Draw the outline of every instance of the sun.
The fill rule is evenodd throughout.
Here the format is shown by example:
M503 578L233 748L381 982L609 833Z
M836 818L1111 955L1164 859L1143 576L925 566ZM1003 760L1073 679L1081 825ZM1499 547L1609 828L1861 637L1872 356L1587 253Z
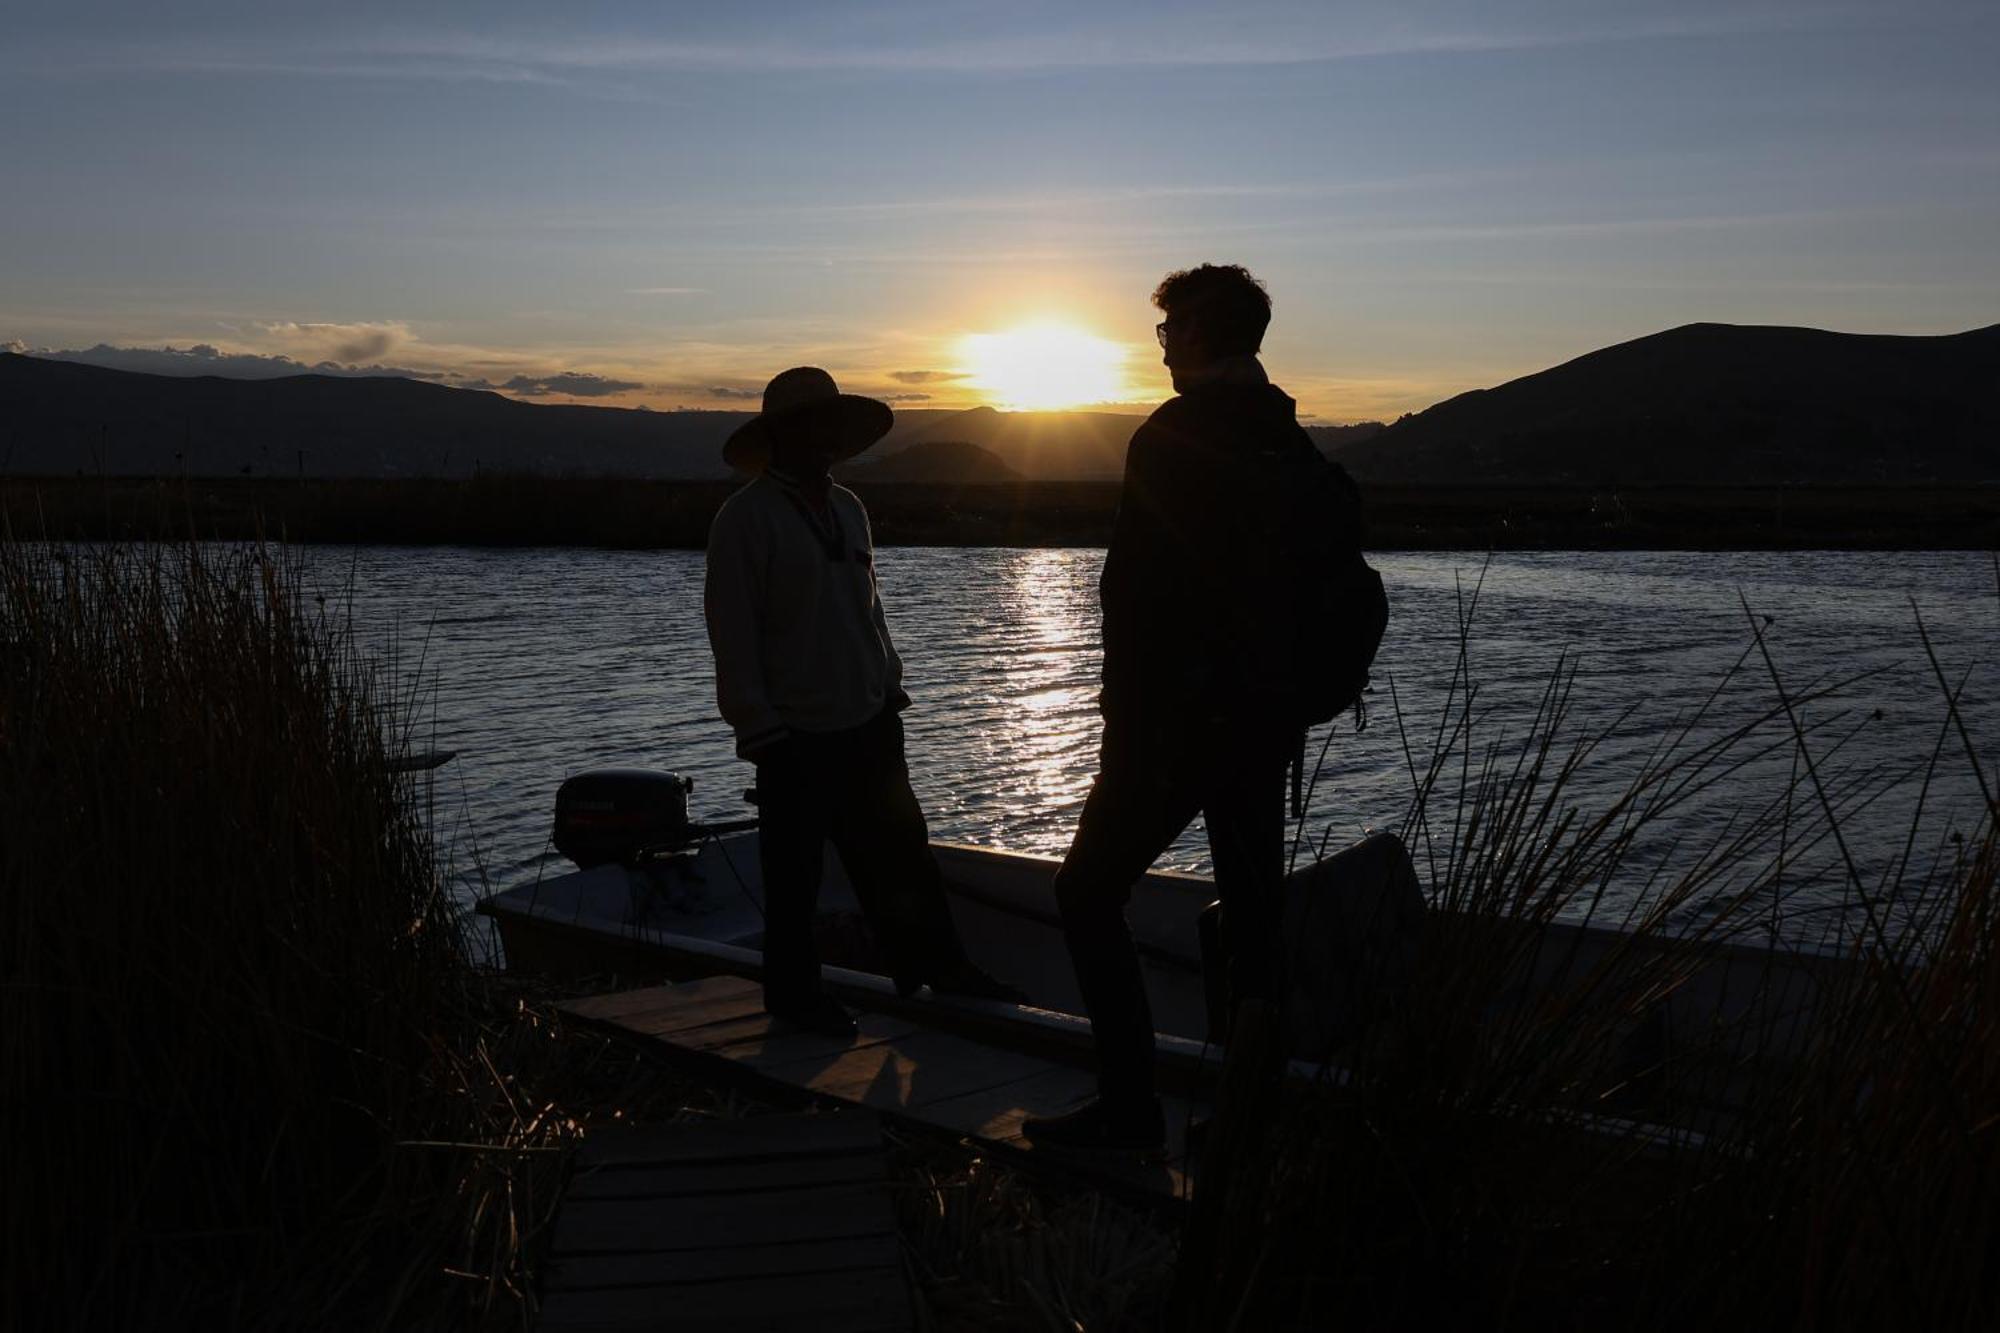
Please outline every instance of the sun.
M978 389L998 406L1018 410L1047 410L1118 401L1129 395L1124 369L1130 353L1121 345L1060 322L1048 321L1017 326L1002 332L965 335L958 352L970 388Z

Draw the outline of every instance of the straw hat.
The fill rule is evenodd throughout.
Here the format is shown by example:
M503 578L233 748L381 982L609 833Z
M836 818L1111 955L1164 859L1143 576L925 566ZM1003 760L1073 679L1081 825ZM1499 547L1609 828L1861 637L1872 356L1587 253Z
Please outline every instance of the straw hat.
M769 461L772 444L771 423L780 421L809 431L825 446L830 462L837 462L860 453L885 436L893 423L893 413L886 403L861 396L840 393L832 376L823 369L808 366L789 369L775 376L764 389L761 413L738 428L724 444L723 460L736 469L753 474L762 471Z

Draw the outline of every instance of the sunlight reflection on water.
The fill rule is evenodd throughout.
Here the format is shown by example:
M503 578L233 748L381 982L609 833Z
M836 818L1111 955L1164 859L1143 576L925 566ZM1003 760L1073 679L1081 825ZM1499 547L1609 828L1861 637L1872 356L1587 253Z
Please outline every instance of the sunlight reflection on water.
M321 587L351 590L352 618L365 643L398 645L395 671L418 702L417 748L456 748L461 757L437 776L439 830L469 900L481 879L501 888L561 865L546 846L555 788L567 774L605 765L671 768L694 775L697 813L735 815L750 776L713 709L713 673L700 616L700 553L322 547L309 556ZM1561 653L1577 667L1575 730L1606 726L1634 708L1576 790L1580 799L1605 799L1667 731L1674 713L1711 688L1751 643L1738 591L1763 618L1782 671L1798 686L1825 672L1880 671L1870 682L1808 711L1814 720L1860 726L1843 753L1861 770L1890 775L1930 753L1944 711L1911 623L1913 595L1950 671L1968 671L1965 714L1989 756L2000 716L2000 608L1986 556L1950 554L1785 553L1510 553L1494 557L1478 595L1472 650L1483 736L1520 736ZM1095 770L1099 550L885 548L878 554L885 601L916 704L907 717L912 774L937 838L1060 856ZM1412 783L1386 685L1391 676L1420 751L1442 711L1456 651L1456 618L1481 576L1479 556L1433 553L1379 555L1394 616L1379 665L1373 727L1358 736L1339 722L1307 821L1313 837L1330 827L1336 847L1371 825L1396 828L1404 818ZM1773 776L1768 763L1714 794L1713 820L1756 799ZM1760 666L1725 691L1722 714L1739 717L1771 700ZM1889 793L1858 827L1889 840L1908 818L1908 788ZM1205 872L1208 855L1198 822L1161 864ZM1969 779L1947 788L1964 816Z

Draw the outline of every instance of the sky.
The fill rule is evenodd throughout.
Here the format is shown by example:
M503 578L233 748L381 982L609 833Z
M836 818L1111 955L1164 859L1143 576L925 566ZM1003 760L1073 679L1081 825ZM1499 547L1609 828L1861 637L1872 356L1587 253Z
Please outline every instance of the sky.
M1278 3L734 3L63 4L0 0L0 343L31 351L109 347L129 365L256 374L306 365L385 367L542 401L741 409L786 365L825 365L846 387L907 406L1030 405L994 364L994 348L1103 363L1061 392L1142 410L1169 392L1153 338L1150 292L1165 272L1203 262L1243 263L1268 284L1276 308L1264 355L1273 377L1318 421L1386 419L1634 337L1695 321L1800 325L1854 332L1942 334L2000 321L2000 3L1772 0Z

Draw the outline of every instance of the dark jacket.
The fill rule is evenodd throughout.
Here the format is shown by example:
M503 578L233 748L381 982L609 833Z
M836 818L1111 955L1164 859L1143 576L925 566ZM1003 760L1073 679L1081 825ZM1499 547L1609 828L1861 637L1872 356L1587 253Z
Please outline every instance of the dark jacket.
M1134 435L1128 447L1120 506L1101 581L1104 655L1100 708L1108 722L1170 727L1216 719L1256 721L1245 699L1246 677L1258 667L1236 629L1244 601L1265 594L1268 581L1256 561L1271 545L1258 537L1258 527L1271 521L1268 475L1253 465L1258 456L1315 449L1295 420L1296 402L1269 384L1214 384L1191 389L1161 405Z

